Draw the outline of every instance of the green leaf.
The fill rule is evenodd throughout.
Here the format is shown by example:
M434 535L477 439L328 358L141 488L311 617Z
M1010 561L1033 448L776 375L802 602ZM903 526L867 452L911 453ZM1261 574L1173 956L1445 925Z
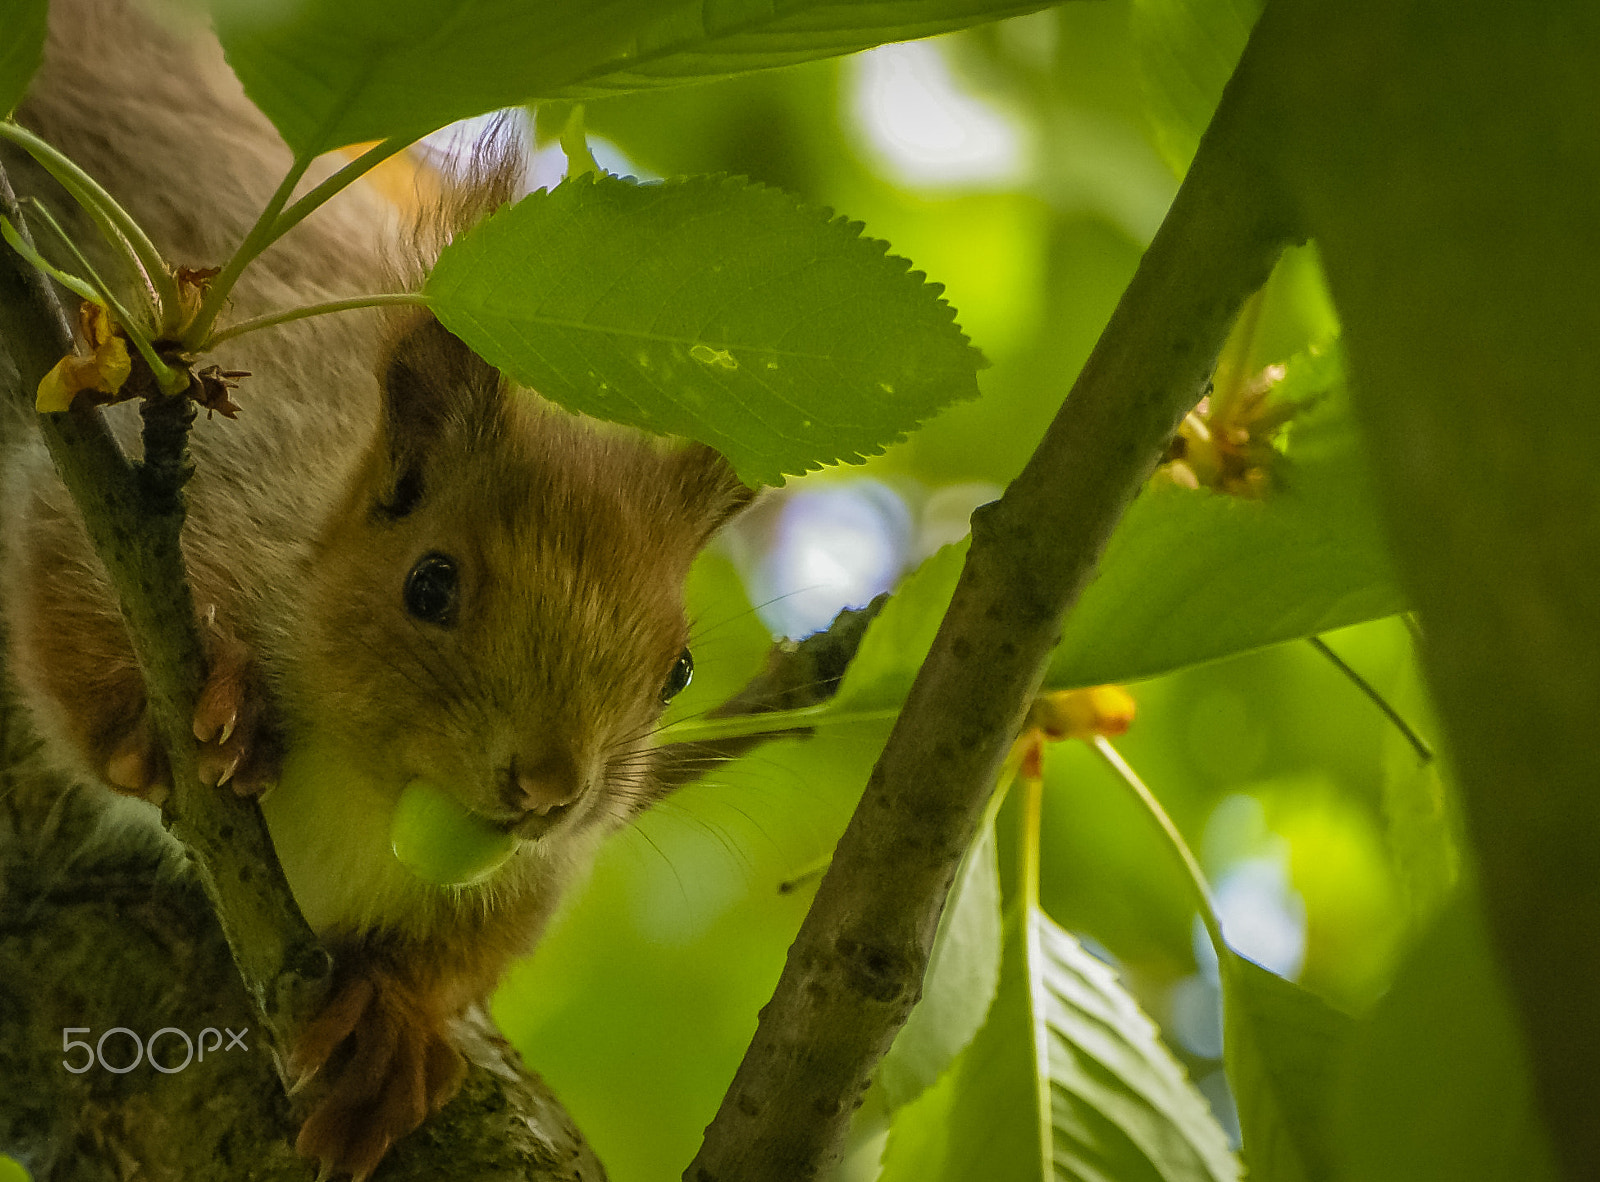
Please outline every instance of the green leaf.
M769 188L726 177L698 177L645 185L592 174L531 195L489 218L445 249L424 289L441 321L490 361L546 397L591 416L702 440L724 454L747 483L769 485L827 463L875 454L952 400L976 396L980 356L968 343L935 286L851 223Z
M1252 1182L1324 1182L1332 1177L1334 1151L1328 1133L1335 1080L1354 1027L1353 1020L1306 990L1229 951L1222 962L1225 1066L1239 1116L1245 1161Z
M933 1084L982 1027L999 983L1003 931L993 815L991 814L964 858L940 922L924 980L922 996L879 1067L878 1078L890 1109L909 1104Z
M1557 1176L1547 1135L1537 1115L1527 1055L1474 901L1458 897L1402 966L1390 990L1360 1027L1336 1111L1335 1138L1348 1182L1554 1182Z
M1461 872L1454 793L1445 782L1437 759L1419 768L1409 747L1391 742L1383 782L1383 809L1387 824L1388 844L1411 924L1418 927L1434 917L1453 893Z
M1157 1036L1156 1029L1109 969L1038 909L1015 908L1010 912L1000 990L983 1029L938 1084L895 1116L879 1182L1025 1182L1090 1179L1112 1182L1232 1182L1240 1170L1205 1102Z
M868 629L830 705L830 711L842 713L896 708L903 702L937 632L965 562L969 541L965 539L941 548L904 579Z
M271 120L297 155L308 156L350 144L399 136L413 139L454 120L525 101L569 80L584 64L623 54L635 34L663 7L659 0L487 0L469 5L453 0L314 0L285 6L250 0L212 0L213 21L230 63L251 98Z
M0 117L8 116L22 98L33 75L41 64L46 36L48 0L0 0Z
M1262 7L1262 0L1134 0L1130 22L1149 114L1154 129L1157 149L1177 175L1184 175Z
M564 97L590 97L657 86L698 81L847 54L888 42L922 38L1050 7L1056 0L879 0L864 2L825 0L725 0L715 3L677 4L642 30L629 54L596 65L562 91Z
M296 152L309 155L348 144L397 136L417 137L456 119L531 101L687 82L847 53L884 42L930 35L1047 7L1039 0L887 0L855 4L837 0L540 0L481 0L468 6L456 0L309 0L284 6L251 0L212 0L214 21L231 63L249 93Z
M1132 680L1389 615L1407 607L1394 578L1379 525L1363 457L1343 408L1342 371L1337 352L1295 359L1279 388L1281 396L1297 400L1323 391L1326 400L1292 429L1284 487L1261 502L1163 484L1149 487L1132 506L1112 538L1095 578L1071 614L1044 683L1054 689Z

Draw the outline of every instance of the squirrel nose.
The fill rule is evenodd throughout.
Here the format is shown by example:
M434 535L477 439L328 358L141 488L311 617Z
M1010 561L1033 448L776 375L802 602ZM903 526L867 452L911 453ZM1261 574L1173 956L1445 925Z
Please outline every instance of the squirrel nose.
M554 820L583 793L583 779L576 762L568 752L554 749L535 759L513 755L503 774L503 793L506 804L517 811Z

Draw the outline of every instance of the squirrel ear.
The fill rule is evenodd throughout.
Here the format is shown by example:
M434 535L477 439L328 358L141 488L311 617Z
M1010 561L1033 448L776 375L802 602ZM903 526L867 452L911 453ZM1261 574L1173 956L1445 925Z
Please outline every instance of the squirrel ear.
M408 319L383 355L380 377L382 392L382 443L386 456L386 475L377 508L393 519L407 516L424 497L426 462L452 424L489 422L497 418L504 401L502 375L427 313Z
M728 462L722 455L703 443L692 443L677 454L679 482L684 504L696 531L696 548L705 545L717 530L754 500L757 492L741 482Z

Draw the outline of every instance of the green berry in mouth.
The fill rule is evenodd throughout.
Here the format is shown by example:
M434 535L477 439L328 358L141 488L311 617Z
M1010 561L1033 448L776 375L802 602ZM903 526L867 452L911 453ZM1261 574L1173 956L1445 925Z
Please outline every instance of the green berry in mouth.
M482 881L502 865L516 849L516 837L466 808L454 796L427 780L411 781L400 794L391 823L392 848L397 859L420 880L438 886L463 886Z

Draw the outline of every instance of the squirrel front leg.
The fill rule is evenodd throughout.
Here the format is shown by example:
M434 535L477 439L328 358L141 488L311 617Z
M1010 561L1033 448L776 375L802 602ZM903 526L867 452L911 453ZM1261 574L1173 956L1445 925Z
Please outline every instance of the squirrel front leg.
M167 759L149 712L145 683L110 587L80 533L58 505L36 504L39 510L25 526L10 559L9 617L12 658L17 681L38 723L57 748L75 754L79 768L115 791L161 804L172 782ZM264 707L265 698L249 647L218 620L214 605L202 611L201 632L206 647L207 673L193 721L202 779L212 784L229 783L240 793L258 793L275 778L282 751Z
M331 941L336 967L333 986L321 1011L299 1034L291 1055L290 1069L303 1082L318 1079L318 1094L296 1141L297 1152L317 1162L325 1174L349 1174L359 1182L371 1174L393 1143L414 1130L456 1095L466 1075L465 1061L451 1040L449 1024L488 989L498 972L464 972L444 950L401 943L375 933Z

